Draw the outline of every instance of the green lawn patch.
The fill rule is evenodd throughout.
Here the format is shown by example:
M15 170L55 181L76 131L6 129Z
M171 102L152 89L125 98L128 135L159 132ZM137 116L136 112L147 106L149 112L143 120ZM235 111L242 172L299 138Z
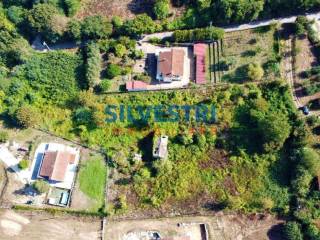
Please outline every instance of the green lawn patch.
M104 193L106 181L107 168L102 158L97 157L93 157L93 158L89 160L81 167L79 175L80 186L80 190L88 196L93 199L100 203L104 202Z

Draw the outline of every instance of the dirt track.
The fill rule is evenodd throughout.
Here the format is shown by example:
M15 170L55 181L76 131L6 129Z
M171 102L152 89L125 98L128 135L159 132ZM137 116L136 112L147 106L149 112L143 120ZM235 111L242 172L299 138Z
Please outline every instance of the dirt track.
M0 240L44 240L42 239L50 240L92 240L99 239L99 232L101 221L99 220L85 219L87 220L68 216L54 216L42 213L22 212L16 212L9 210L2 210L0 213Z

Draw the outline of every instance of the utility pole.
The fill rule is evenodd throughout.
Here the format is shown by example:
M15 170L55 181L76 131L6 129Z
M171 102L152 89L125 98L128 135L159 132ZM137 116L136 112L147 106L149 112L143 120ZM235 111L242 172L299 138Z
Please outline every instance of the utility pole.
M45 41L42 42L44 43L42 43L44 47L45 47L50 51L52 50L50 48Z

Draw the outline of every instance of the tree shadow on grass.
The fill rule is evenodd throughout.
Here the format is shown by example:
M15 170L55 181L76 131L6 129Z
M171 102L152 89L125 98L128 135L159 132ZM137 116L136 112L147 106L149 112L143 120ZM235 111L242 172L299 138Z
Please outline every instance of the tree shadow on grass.
M272 226L268 232L267 233L269 240L280 240L284 239L284 237L282 233L283 229L283 224L280 224Z
M153 142L154 132L150 132L149 134L138 142L138 146L142 153L142 157L143 161L151 163L153 158L152 156L154 155L152 154L153 148Z
M0 117L0 122L1 120L3 122L3 126L8 129L19 129L20 126L18 125L16 121L14 121L11 117L6 114L1 114Z
M247 75L248 68L248 64L241 66L236 69L234 73L227 74L223 76L223 80L224 82L235 83L244 83L248 78L248 73Z

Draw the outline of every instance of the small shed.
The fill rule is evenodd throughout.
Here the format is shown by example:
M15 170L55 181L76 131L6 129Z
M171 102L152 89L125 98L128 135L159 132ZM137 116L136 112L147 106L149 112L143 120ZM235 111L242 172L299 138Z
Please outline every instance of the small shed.
M155 142L154 140L153 153L153 157L157 159L166 159L168 155L168 150L167 145L168 147L168 136L162 135L160 137L156 137Z

